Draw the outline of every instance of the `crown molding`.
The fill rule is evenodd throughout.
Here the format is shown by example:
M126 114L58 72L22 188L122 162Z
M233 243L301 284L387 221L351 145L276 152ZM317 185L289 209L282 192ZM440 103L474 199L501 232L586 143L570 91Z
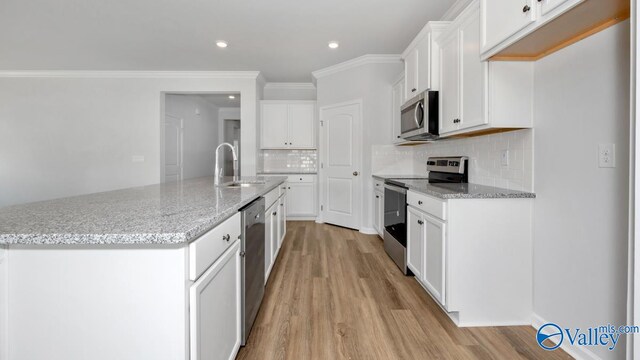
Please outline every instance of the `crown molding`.
M265 84L264 89L275 90L316 90L315 84L311 83L295 83L275 82L270 82Z
M324 77L367 64L382 64L401 63L402 61L401 56L396 54L391 55L389 54L368 54L338 64L312 72L313 77L316 79Z
M406 59L410 50L416 47L421 40L429 33L431 33L436 37L440 35L444 31L445 31L451 22L449 21L429 21L423 28L416 36L406 48L401 55L402 59Z
M476 0L457 0L445 13L440 20L445 21L452 21L470 4Z
M39 70L30 71L30 69L25 71L0 71L0 77L5 78L198 78L221 79L258 79L260 72L256 71L87 71L81 70L75 71L63 71L55 70L51 71Z

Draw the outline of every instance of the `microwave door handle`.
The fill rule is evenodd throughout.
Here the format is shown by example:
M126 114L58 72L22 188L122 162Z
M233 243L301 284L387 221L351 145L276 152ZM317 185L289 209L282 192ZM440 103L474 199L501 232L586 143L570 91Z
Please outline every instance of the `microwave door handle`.
M421 102L417 102L414 109L414 119L416 126L417 129L420 129L421 125L418 118L418 114L419 108L421 104Z

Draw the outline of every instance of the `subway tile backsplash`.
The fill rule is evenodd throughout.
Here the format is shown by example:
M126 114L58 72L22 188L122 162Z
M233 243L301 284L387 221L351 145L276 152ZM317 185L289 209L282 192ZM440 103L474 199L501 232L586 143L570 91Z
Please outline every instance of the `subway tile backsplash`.
M433 156L466 156L470 158L469 181L473 183L525 191L533 191L533 130L527 129L476 137L446 140L415 146L374 146L373 152L372 167L374 174L410 174L423 175L427 174L426 167L427 158ZM508 165L502 165L501 154L505 150L509 152L509 160Z
M259 153L258 165L259 163L258 173L313 173L317 172L317 150L262 150Z

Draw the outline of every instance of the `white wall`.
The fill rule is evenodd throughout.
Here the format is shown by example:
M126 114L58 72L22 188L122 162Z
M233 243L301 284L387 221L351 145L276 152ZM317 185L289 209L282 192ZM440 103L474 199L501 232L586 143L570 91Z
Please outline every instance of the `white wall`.
M351 100L362 99L363 103L362 126L363 131L362 138L362 169L359 169L363 187L362 198L362 227L369 231L373 231L372 222L373 217L371 213L373 208L372 200L373 192L371 179L373 146L378 145L391 144L391 136L390 138L392 109L391 102L392 96L392 85L397 78L399 73L403 70L403 63L367 64L322 77L317 79L317 103L318 109L322 107Z
M183 178L187 179L214 174L215 149L219 143L219 134L218 130L219 122L218 115L219 109L209 102L197 95L171 95L167 94L165 100L165 113L175 116L183 120Z
M160 136L163 92L240 92L243 117L242 136L242 174L249 176L256 173L256 72L242 75L201 75L197 73L103 73L91 74L71 72L51 75L36 73L0 73L0 190L0 206L157 183L160 182ZM145 162L131 162L134 155L145 156Z
M584 327L607 324L622 325L626 323L628 201L629 80L629 22L626 21L538 61L535 65L535 96L534 105L535 127L535 187L536 193L534 225L534 311L540 320L555 322L562 327ZM616 143L616 168L598 168L598 147L598 143ZM604 359L622 359L625 355L625 344L619 343L615 352L610 352L602 346L587 349ZM575 350L583 351L584 347Z
M317 100L317 92L315 87L311 83L307 84L274 83L266 83L264 90L264 100Z

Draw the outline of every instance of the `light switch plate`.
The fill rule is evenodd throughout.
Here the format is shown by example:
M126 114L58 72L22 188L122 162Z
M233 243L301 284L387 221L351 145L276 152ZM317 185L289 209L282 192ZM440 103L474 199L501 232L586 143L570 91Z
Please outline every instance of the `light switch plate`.
M500 157L501 165L504 166L509 166L509 150L503 150L501 153Z
M599 164L599 168L615 168L615 144L599 144L598 150Z

